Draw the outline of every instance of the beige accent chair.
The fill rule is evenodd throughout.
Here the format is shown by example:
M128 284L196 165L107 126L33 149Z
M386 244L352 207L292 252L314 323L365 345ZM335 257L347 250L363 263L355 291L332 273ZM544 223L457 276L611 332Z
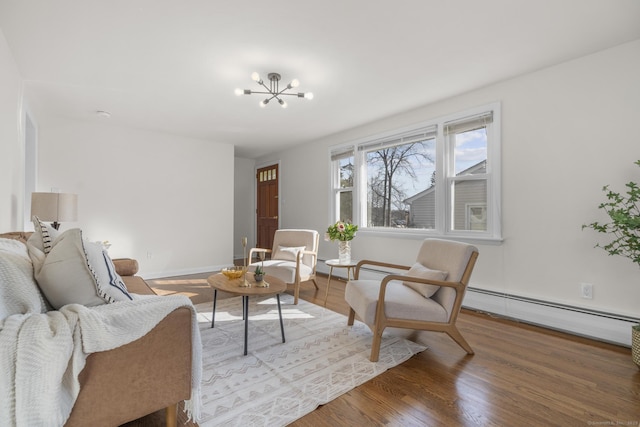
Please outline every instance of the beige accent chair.
M447 334L469 354L475 353L455 325L462 303L463 297L478 255L477 248L469 244L437 239L425 239L419 251L416 263L412 266L407 266L367 260L362 260L357 264L354 279L346 283L345 298L350 308L348 325L353 325L356 314L374 332L370 360L374 362L378 361L382 334L386 327L443 332ZM393 270L408 270L406 274L390 273L381 280L360 280L360 270L366 264Z
M249 263L260 253L271 254L270 259L252 263L248 267L248 271L253 272L258 265L264 264L264 270L267 275L274 276L288 284L294 284L294 304L298 304L300 284L305 281L312 281L317 290L319 288L315 280L316 275L317 255L319 240L319 233L314 230L292 229L280 229L275 232L272 249L252 248L249 253Z

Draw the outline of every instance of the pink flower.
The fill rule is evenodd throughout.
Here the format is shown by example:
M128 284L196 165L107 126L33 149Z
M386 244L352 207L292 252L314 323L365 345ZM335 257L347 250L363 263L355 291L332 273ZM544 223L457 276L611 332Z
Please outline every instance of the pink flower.
M345 224L341 222L340 221L337 225L337 227L338 231L342 233L343 232L345 231Z

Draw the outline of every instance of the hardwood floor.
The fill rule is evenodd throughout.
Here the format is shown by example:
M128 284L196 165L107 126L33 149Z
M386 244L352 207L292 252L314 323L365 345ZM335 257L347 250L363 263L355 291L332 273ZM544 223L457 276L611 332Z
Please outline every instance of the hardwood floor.
M553 426L640 425L640 370L631 360L630 349L578 337L480 313L464 310L458 321L459 328L477 354L469 356L444 334L428 333L412 333L410 338L430 346L427 350L310 413L292 424L296 426L349 426L372 425L408 426ZM160 294L183 291L199 302L212 293L206 285L206 275L148 281ZM332 279L327 308L346 315L349 309L343 299L345 282ZM302 285L300 297L310 302L323 305L326 286L326 276L318 279L319 291L310 282ZM158 425L149 418L129 425L144 426Z

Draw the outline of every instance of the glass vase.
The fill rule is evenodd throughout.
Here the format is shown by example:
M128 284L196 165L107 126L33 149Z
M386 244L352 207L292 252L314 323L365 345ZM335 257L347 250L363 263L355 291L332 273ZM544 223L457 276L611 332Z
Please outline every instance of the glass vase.
M342 264L349 264L351 261L351 254L350 241L339 241L338 245L339 255L339 263Z

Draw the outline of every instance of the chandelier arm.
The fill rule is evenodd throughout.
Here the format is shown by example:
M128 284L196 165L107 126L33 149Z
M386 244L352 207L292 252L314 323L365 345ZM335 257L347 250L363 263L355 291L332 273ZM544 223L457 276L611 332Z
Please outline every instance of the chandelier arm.
M273 95L267 99L269 100L267 101L273 100L271 99L275 99L274 98L279 100L278 96L277 95L277 94L271 92L268 94Z
M283 95L292 96L303 97L304 95L305 94L300 95L299 93L287 93L283 91L277 93L265 91L257 91L251 90L251 94L259 94L272 95L272 97L274 97Z
M273 93L272 92L258 91L251 91L251 94L260 94L273 95Z
M268 92L269 93L273 93L269 87L265 85L263 81L259 81L261 82L256 82L265 88Z

